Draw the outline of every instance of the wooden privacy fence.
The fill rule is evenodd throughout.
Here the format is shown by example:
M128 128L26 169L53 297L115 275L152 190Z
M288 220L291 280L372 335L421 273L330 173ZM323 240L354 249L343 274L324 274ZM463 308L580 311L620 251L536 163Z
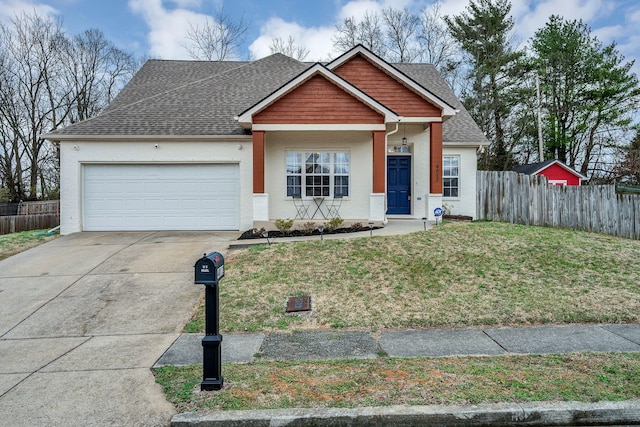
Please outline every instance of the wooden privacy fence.
M17 215L0 216L0 235L24 231L54 228L60 224L60 204L58 199L53 201L23 202L18 204L16 209Z
M521 174L509 172L477 171L477 219L499 221L519 224L558 227L594 232L636 239L640 239L640 195L626 194L616 194L614 185L596 186L553 186L548 184L546 177Z
M0 203L0 216L13 215L23 215L46 214L60 214L60 200L49 200L47 201L34 201L14 203Z
M24 231L43 229L50 229L60 225L60 215L52 214L42 214L40 215L27 215L5 216L0 217L0 235Z

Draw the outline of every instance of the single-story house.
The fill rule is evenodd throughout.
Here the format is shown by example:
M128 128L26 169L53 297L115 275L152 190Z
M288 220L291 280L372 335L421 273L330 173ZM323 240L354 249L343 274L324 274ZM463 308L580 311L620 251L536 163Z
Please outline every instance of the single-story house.
M60 146L61 232L65 234L81 231L125 230L248 230L265 221L298 217L314 222L335 216L351 221L384 223L389 217L434 219L433 209L446 204L452 214L476 216L476 151L488 141L435 68L428 64L390 64L359 45L329 63L304 63L278 53L252 62L148 60L110 105L98 116L43 135Z
M580 186L582 180L586 180L588 178L581 174L557 159L550 159L542 162L531 164L522 165L513 169L514 172L530 175L541 175L547 177L549 185L570 186Z

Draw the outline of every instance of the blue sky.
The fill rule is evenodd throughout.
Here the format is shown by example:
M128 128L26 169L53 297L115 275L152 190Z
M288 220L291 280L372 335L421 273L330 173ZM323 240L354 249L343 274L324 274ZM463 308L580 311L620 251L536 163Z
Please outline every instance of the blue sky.
M246 59L250 53L255 59L268 55L271 40L276 37L287 38L290 34L299 44L303 44L311 51L306 60L324 60L332 56L331 36L336 24L348 16L360 17L367 11L381 10L385 7L408 7L417 12L435 0L174 0L0 0L0 20L5 21L16 13L36 10L40 13L63 17L65 29L72 34L91 28L99 28L121 48L154 58L177 59L189 58L184 48L184 37L190 23L202 22L218 5L223 4L225 11L234 16L244 12L252 27L239 59ZM622 54L629 60L640 58L640 0L512 0L512 14L516 22L514 35L517 42L523 43L545 24L550 14L558 14L568 19L582 19L592 28L593 34L605 43L616 41ZM442 15L457 14L464 10L469 0L440 0ZM634 71L640 75L640 64L635 64Z

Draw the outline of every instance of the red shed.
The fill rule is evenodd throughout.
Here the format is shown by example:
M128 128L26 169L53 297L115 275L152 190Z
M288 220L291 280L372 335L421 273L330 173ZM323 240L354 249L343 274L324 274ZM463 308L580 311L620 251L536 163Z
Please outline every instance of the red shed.
M582 180L586 180L587 178L557 159L551 159L543 162L519 166L513 169L513 171L530 175L542 175L547 177L550 185L567 185L580 186Z

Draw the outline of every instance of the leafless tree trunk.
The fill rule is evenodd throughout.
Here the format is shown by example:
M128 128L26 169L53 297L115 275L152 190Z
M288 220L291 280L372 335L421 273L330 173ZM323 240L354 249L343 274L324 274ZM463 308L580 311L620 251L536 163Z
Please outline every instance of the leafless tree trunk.
M420 53L420 61L434 65L451 87L456 88L459 84L461 77L461 52L459 46L451 35L446 25L440 12L442 6L438 1L422 9L419 17L418 32L417 36Z
M417 34L417 26L419 22L419 18L411 13L407 8L401 9L395 9L390 7L383 10L382 16L386 27L386 45L388 49L388 56L391 61L402 63L414 62L419 56L419 51L416 44Z
M187 51L192 58L200 60L217 61L229 60L237 56L237 51L244 42L246 38L247 33L251 26L250 22L245 19L244 14L237 20L225 12L223 7L221 6L214 11L213 20L207 18L204 24L200 25L190 25L186 38L189 41L184 46Z
M270 47L270 51L272 54L277 53L281 53L288 56L293 58L299 61L303 61L311 51L303 46L296 44L295 39L290 35L286 41L279 37L272 40Z
M90 30L73 39L63 33L61 21L39 16L35 13L18 15L10 23L0 25L0 124L0 182L7 187L10 198L15 201L45 197L59 185L57 150L52 144L41 138L42 134L75 121L86 119L98 113L133 74L135 61L132 56L114 48L98 30Z
M340 52L344 52L352 48L358 44L361 44L374 53L382 57L385 57L384 36L384 31L382 27L382 19L378 14L367 12L361 21L357 22L354 17L346 18L340 23L336 25L336 33L332 39L334 48Z
M73 108L68 109L68 120L72 123L90 118L95 115L107 106L116 94L130 79L137 68L137 64L133 55L115 47L104 35L99 29L89 29L67 41L61 52L64 70L65 86L69 88L68 101Z
M53 86L51 80L60 70L56 56L59 50L60 41L64 38L60 21L45 19L35 14L23 14L13 19L10 25L1 25L0 30L2 38L2 45L6 51L5 72L10 75L14 86L13 101L2 106L13 109L5 115L18 119L11 130L14 134L13 141L22 145L27 162L25 166L28 173L28 185L29 191L26 197L30 199L38 198L38 187L39 169L43 153L47 150L44 140L39 137L41 133L51 127L50 119L53 111L57 109L60 99L52 90ZM22 198L23 194L14 195Z

